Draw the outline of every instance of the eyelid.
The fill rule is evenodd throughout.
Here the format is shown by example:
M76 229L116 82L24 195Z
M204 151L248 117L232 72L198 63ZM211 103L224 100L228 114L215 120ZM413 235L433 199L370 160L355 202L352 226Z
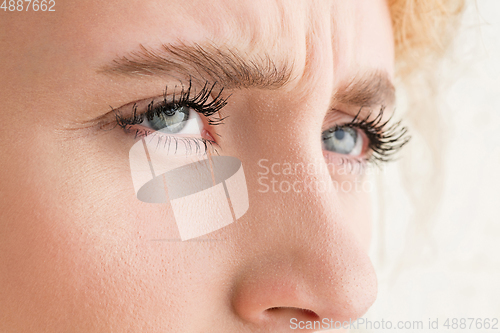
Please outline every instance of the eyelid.
M323 132L334 127L343 125L349 123L353 120L352 116L340 110L335 109L331 109L325 116L322 127L321 132Z

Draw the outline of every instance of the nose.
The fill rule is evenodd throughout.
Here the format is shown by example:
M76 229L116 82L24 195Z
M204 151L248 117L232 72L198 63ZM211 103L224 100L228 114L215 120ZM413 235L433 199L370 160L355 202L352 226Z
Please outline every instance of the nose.
M359 221L353 221L351 217L356 215L350 210L363 209L363 205L348 207L342 205L344 193L334 190L314 191L314 187L307 189L305 183L326 184L332 182L332 177L326 169L312 174L304 170L291 176L282 174L284 162L290 163L290 157L276 155L267 161L268 168L274 164L274 172L270 172L267 176L273 175L276 192L270 188L267 192L256 190L253 184L263 184L250 175L258 175L259 170L248 167L250 206L245 222L245 230L238 247L246 258L233 289L232 304L235 313L244 321L262 328L270 329L274 332L288 331L300 322L319 321L323 326L313 328L334 328L334 322L353 322L364 314L376 299L377 283L373 267L366 251L367 246L361 242L354 225L359 226ZM294 188L302 191L287 190L289 186L278 186L285 183L298 185ZM294 162L305 165L311 161L306 158Z

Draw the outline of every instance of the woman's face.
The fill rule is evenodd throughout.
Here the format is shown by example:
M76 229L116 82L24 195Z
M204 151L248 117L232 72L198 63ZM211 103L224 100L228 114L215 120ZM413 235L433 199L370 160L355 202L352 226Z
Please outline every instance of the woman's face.
M385 0L315 1L247 0L98 1L56 1L55 12L26 10L2 13L0 47L1 150L0 203L0 331L17 332L168 332L286 332L293 326L290 319L347 321L361 317L376 299L377 280L367 253L370 236L370 195L365 172L348 171L370 155L369 138L361 125L348 126L362 106L358 121L371 111L375 116L381 107L392 108L393 42L389 12ZM116 127L116 114L125 119L137 105L137 114L148 109L142 107L165 93L166 101L191 85L193 90L201 91L204 84L215 85L207 103L221 95L228 102L219 112L224 124L213 125L201 114L205 139L214 138L219 154L239 158L244 169L249 205L245 215L223 228L189 240L181 240L171 203L152 204L136 199L129 156L132 146L141 139L136 130L147 123ZM205 209L194 201L186 214L203 217ZM313 165L315 170L305 169L297 165Z

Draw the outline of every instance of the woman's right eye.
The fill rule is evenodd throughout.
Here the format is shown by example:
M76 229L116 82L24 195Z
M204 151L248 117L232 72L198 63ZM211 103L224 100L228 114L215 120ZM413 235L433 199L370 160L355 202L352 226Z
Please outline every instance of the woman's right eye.
M167 134L180 134L193 136L197 136L201 135L201 130L203 126L202 120L197 112L186 106L174 105L168 106L159 106L152 116L147 117L138 125L146 127L148 129Z

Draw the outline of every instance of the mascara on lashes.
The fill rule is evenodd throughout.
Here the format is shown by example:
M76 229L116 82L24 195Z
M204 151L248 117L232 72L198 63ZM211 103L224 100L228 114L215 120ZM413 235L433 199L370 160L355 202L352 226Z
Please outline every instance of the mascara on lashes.
M138 113L136 103L132 108L132 116L128 117L123 117L119 112L115 110L116 122L122 128L128 130L134 125L143 123L145 116L149 121L155 116L165 115L173 108L184 106L188 107L205 116L209 125L221 125L226 117L214 116L219 111L227 104L227 98L222 97L223 88L220 89L212 101L208 101L217 83L210 85L207 80L199 93L193 92L191 79L187 90L182 86L180 94L176 99L175 90L171 101L167 100L167 86L163 95L163 100L160 104L155 106L153 101L148 104L146 112ZM336 128L348 127L362 130L368 139L368 147L370 150L362 161L376 164L391 161L393 157L402 147L408 143L411 137L407 135L408 129L401 125L401 120L388 127L387 126L391 120L392 116L387 120L383 121L385 106L381 106L376 117L370 120L372 113L370 113L364 118L359 118L362 107L358 112L352 121L346 124L337 125ZM152 132L145 129L139 130L136 130L136 137L149 135ZM206 149L207 143L214 144L216 140L202 140Z
M182 86L180 94L175 95L175 87L171 99L168 95L168 87L165 88L162 101L155 104L154 99L147 105L146 111L140 113L136 103L133 104L132 109L131 116L123 116L119 110L114 110L117 125L127 131L135 131L135 138L149 136L157 131L150 128L133 128L134 125L142 124L146 118L149 122L155 117L167 117L172 115L172 110L183 108L189 108L204 116L208 124L212 126L222 124L225 117L221 117L219 111L226 105L228 97L222 98L223 87L218 91L216 96L210 102L209 100L217 83L210 85L207 81L197 94L192 88L192 83L190 79L188 88L186 89ZM212 147L217 144L210 133L204 129L201 129L202 138L179 138L174 135L167 137L164 135L158 136L158 147L164 138L164 145L171 141L175 141L175 146L178 147L179 142L183 142L185 146L190 146L194 145L198 149L201 143L206 153L209 144Z

